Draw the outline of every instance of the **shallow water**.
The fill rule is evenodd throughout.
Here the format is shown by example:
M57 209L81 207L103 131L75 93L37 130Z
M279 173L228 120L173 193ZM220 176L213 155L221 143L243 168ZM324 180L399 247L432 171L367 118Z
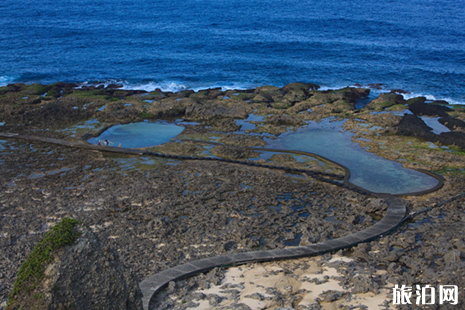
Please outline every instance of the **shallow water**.
M78 132L84 130L88 132L92 130L99 130L103 128L103 125L99 123L100 122L96 119L91 119L84 122L82 122L78 123L72 126L58 131L67 133L71 133L70 137L75 137Z
M245 134L257 136L272 136L271 134L267 133L258 133L250 132L258 127L253 123L251 122L260 122L264 121L265 117L266 116L255 115L252 113L247 117L249 118L241 120L237 120L236 119L235 124L241 126L239 130L232 133L241 134ZM246 131L249 131L247 134Z
M326 119L319 123L311 122L306 126L294 131L282 134L276 139L266 139L268 148L306 151L326 157L349 168L351 172L350 182L373 192L396 194L415 192L429 189L435 186L438 182L435 178L414 170L403 168L400 163L387 160L368 152L357 144L351 141L353 133L346 131L342 131L341 127L345 121L331 121L331 119ZM170 123L159 121L154 123L144 122L113 126L108 129L98 137L89 139L90 143L97 144L99 140L107 139L113 141L115 146L121 143L123 148L136 148L153 146L165 143L182 133L184 127L177 125L182 123ZM269 159L275 153L271 152L261 152L259 159Z
M235 123L236 125L240 125L241 126L240 131L243 132L247 130L252 130L256 129L256 125L254 123L250 123L253 121L257 121L259 122L264 120L264 116L260 116L254 115L253 113L249 115L247 119L241 120L236 120Z
M432 132L438 135L442 133L450 132L450 130L445 126L439 122L440 117L434 117L423 116L419 117L425 122L425 124L431 128L432 128Z
M335 161L349 168L351 172L350 182L368 190L378 193L384 193L397 194L420 191L432 188L439 182L436 179L414 170L403 168L400 163L387 160L368 152L357 144L351 141L353 133L349 132L342 132L340 128L345 121L330 122L330 119L326 119L319 123L312 122L307 126L303 127L294 132L289 132L282 134L275 140L267 139L268 145L265 147L305 151L315 153Z
M154 123L144 122L134 123L113 126L109 128L98 137L92 138L87 141L93 144L97 144L101 140L108 140L114 142L114 147L120 144L124 148L139 148L159 145L169 141L183 132L184 128L175 124L164 122L156 122Z

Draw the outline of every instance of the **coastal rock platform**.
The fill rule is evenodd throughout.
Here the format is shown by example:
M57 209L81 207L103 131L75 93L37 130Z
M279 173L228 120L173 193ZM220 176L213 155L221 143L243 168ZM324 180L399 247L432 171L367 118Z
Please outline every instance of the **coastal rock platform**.
M465 191L463 151L454 137L460 135L465 113L460 107L450 107L442 117L448 120L451 143L402 133L395 128L407 113L424 116L414 108L407 110L412 101L386 97L366 107L356 108L357 100L365 98L367 91L343 90L319 91L312 87L302 89L300 84L282 88L266 87L253 91L211 89L197 92L167 93L161 91L118 93L114 90L90 89L77 90L70 86L55 86L59 91L43 97L25 85L1 90L0 131L3 136L0 140L0 228L0 297L4 307L20 266L43 235L64 217L76 218L89 228L106 246L117 251L124 269L134 272L134 281L141 282L150 276L185 264L195 266L195 261L210 261L216 257L238 258L218 264L245 263L251 259L246 252L266 253L263 258L278 258L277 252L292 258L304 253L298 248L313 247L346 237L345 246L353 246L351 250L339 250L338 255L351 256L353 270L385 270L386 273L365 285L372 291L388 289L393 283L411 285L421 279L426 284L448 283L464 287L463 260L465 249L459 234L463 232L463 196L457 196ZM399 163L405 167L437 173L444 179L444 187L418 196L401 196L403 208L377 239L354 246L360 239L347 240L353 234L385 225L382 218L390 214L394 202L385 197L366 196L362 188L353 188L335 175L345 176L344 168L311 156L283 153L262 159L251 153L241 153L234 146L254 148L263 147L267 140L329 117L346 120L343 128L354 133L352 140L370 152ZM173 117L190 121L181 135L165 145L135 150L90 146L81 140L85 134L97 136L110 126L123 123L160 119L175 121ZM212 276L199 275L180 281L169 282L151 302L156 309L195 309L194 304L206 305L205 299L195 297L195 291L221 283L224 271L213 269ZM334 298L342 304L356 291L320 295L319 300L301 304L295 302L300 293L291 290L289 294L274 294L283 301L274 304L302 309L316 303L322 306ZM210 308L231 307L242 302L235 294L226 306L213 296L207 302ZM348 275L343 279L348 286L365 281ZM248 129L242 129L238 122L250 117ZM215 153L214 141L229 147ZM188 157L213 157L214 153L218 160L190 159ZM40 138L35 140L15 139L14 135ZM187 269L174 274L173 280L185 275ZM146 286L153 292L160 282ZM404 214L416 215L402 222ZM253 161L250 166L237 161ZM440 203L456 196L457 200ZM398 228L387 234L398 223Z

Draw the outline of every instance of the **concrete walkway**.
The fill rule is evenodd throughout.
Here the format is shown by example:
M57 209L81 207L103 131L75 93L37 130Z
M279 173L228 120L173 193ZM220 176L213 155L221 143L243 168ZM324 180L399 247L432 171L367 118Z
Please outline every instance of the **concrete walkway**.
M398 198L390 195L385 197L388 207L385 217L371 227L344 237L306 246L297 247L264 251L258 251L225 255L203 259L191 262L168 269L154 275L142 281L139 285L143 294L143 306L145 310L150 309L150 302L155 294L170 282L189 277L204 272L208 271L216 267L224 267L252 262L261 262L296 258L314 256L354 246L359 243L366 242L376 238L391 231L401 223L406 213L406 205Z
M361 231L340 238L306 246L288 248L265 251L257 251L225 255L194 261L165 270L149 277L143 281L139 285L143 294L143 308L148 310L154 295L170 282L208 271L216 267L225 267L253 262L261 262L296 258L314 256L354 246L360 243L372 240L395 229L404 220L406 213L406 205L397 197L387 194L376 194L350 183L350 171L347 167L316 154L306 152L252 147L245 147L252 150L299 154L318 158L335 164L342 168L345 172L344 176L340 175L309 170L261 164L251 161L241 161L218 158L199 157L172 155L135 149L127 149L114 147L93 145L85 142L77 143L57 139L34 136L0 132L0 137L27 140L55 144L70 147L134 155L144 155L183 160L206 160L245 165L271 169L278 169L293 173L302 173L321 181L366 195L375 195L384 199L388 205L386 215L373 226ZM443 178L427 171L420 171L435 177L439 182L434 188L420 192L405 194L406 195L421 195L435 191L441 188L445 182ZM213 142L193 141L197 143L220 144Z

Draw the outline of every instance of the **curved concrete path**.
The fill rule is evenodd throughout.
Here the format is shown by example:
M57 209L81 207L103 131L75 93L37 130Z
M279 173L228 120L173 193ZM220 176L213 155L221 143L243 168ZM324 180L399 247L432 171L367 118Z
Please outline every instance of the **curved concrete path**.
M283 170L292 173L304 173L311 177L330 184L338 186L363 194L370 195L370 194L377 195L380 193L375 193L351 183L349 180L351 175L350 170L343 165L317 154L309 152L294 150L289 150L255 147L242 147L252 150L296 154L310 156L337 165L344 171L344 175L333 174L305 169L299 169L287 167L262 164L252 161L244 161L219 158L189 156L173 155L148 151L141 149L133 149L96 145L91 144L84 140L82 143L72 142L64 140L30 135L24 135L13 133L0 132L0 137L18 139L48 143L75 148L87 149L100 151L133 155L143 155L154 156L162 158L185 160L206 160L245 165L271 169ZM433 188L418 192L401 194L394 195L396 196L414 196L423 195L440 189L444 184L444 179L440 176L428 171L417 169L421 172L430 175L438 180L438 184ZM181 141L188 141L198 143L214 145L225 145L220 143L195 140L188 140L182 139ZM239 147L232 145L227 145L233 147Z
M223 267L233 265L238 265L251 262L261 262L305 257L314 256L350 247L363 242L369 241L389 232L398 226L402 221L406 213L406 205L398 198L390 195L385 197L388 207L385 217L374 225L364 230L340 238L306 246L265 251L257 251L218 256L199 260L176 266L158 273L142 281L139 285L143 295L143 306L145 310L149 309L152 298L156 293L170 282L185 278L197 274L208 271L216 267Z
M264 251L256 251L219 256L194 261L171 268L158 273L142 281L139 285L143 294L143 308L148 310L155 294L170 282L208 271L216 267L223 267L253 262L260 262L314 256L354 246L360 243L372 240L391 231L404 221L406 213L406 205L398 198L389 194L376 194L350 183L350 171L347 167L316 154L300 151L292 151L276 149L270 149L255 147L245 147L252 150L300 154L318 158L335 164L342 168L345 172L344 176L302 169L298 169L269 165L264 165L250 161L240 161L217 158L211 158L171 155L135 149L128 149L80 143L75 143L63 140L34 136L0 132L0 137L42 142L71 147L134 155L145 155L184 160L211 160L259 167L271 169L280 169L287 172L304 173L318 180L363 194L369 195L373 194L384 199L388 205L386 215L374 225L364 230L340 238L306 246ZM442 177L426 171L420 171L438 179L438 183L434 188L419 192L403 194L396 196L421 195L435 191L443 187L444 181ZM222 145L215 142L188 140L198 143L204 143L216 145ZM332 180L328 178L340 179L341 181Z
M262 151L283 153L303 155L313 157L318 159L338 166L343 169L345 174L343 178L343 183L342 187L364 194L370 194L379 195L384 193L375 193L351 183L349 180L351 176L351 171L347 167L343 165L318 154L305 151L276 149L259 147L242 147L251 150L258 151ZM397 197L404 196L417 196L422 195L436 191L443 187L444 183L444 178L441 176L425 170L419 169L415 170L428 175L438 180L438 184L434 188L416 192L396 194ZM182 139L178 141L188 141L202 144L206 144L218 146L225 145L217 142ZM305 170L294 169L285 167L262 165L260 167L288 170L299 173L305 172ZM246 162L226 160L221 159L221 161L250 165L254 162ZM341 186L340 182L332 182L325 180L321 180L334 185ZM331 177L338 176L331 174L325 174L326 176ZM238 147L233 145L227 145L233 147ZM310 176L318 178L311 174L310 174Z
M223 162L228 163L245 165L263 168L283 170L290 173L303 173L311 177L327 183L347 188L362 194L370 194L370 192L350 183L348 180L350 173L349 169L344 166L316 154L307 152L260 148L249 148L252 149L259 149L262 151L269 151L300 154L319 158L337 165L345 171L345 175L341 175L316 171L305 169L298 169L286 167L262 164L252 161L245 161L206 157L184 156L167 154L148 151L141 149L131 149L114 147L98 145L94 145L86 142L72 142L64 140L30 135L24 135L13 133L0 132L0 137L48 143L62 146L116 153L132 155L141 155L154 156L162 158L185 160L203 160ZM200 142L207 143L203 141L189 140L195 142Z

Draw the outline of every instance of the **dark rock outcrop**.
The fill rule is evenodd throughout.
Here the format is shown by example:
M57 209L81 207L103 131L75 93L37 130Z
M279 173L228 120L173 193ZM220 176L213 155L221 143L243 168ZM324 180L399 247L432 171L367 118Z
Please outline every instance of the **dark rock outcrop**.
M419 100L409 105L409 110L415 114L417 115L436 116L447 116L446 112L453 111L449 107L440 105L428 104L423 101Z
M14 303L7 309L63 310L67 309L80 310L102 309L137 310L142 309L141 293L135 278L130 271L124 269L116 251L111 249L98 239L94 233L81 226L77 228L80 232L80 236L73 245L64 247L53 254L53 261L46 266L43 279L32 291L24 289L18 292L14 297Z
M463 149L465 149L465 133L461 132L444 132L446 133L441 133L439 136L439 140L442 144L449 145L455 145Z
M249 111L245 106L231 104L225 105L220 101L215 101L202 104L194 104L187 107L185 111L185 117L193 119L213 119L222 117L241 118L243 119L248 117Z
M439 135L434 134L431 128L426 125L423 120L415 115L405 114L401 121L394 127L396 134L401 135L408 136L412 136L420 138L434 142L439 142L445 145L455 145L461 148L465 148L465 133L458 131L444 132Z
M392 88L391 93L404 94L411 94L409 93L411 92L400 89L393 89Z
M426 139L435 139L435 135L432 132L432 128L426 125L424 121L415 115L405 114L399 123L394 127L399 135L410 136L420 137Z
M461 120L454 118L448 115L447 115L440 118L439 121L442 124L452 131L457 130L465 130L465 122Z

